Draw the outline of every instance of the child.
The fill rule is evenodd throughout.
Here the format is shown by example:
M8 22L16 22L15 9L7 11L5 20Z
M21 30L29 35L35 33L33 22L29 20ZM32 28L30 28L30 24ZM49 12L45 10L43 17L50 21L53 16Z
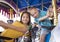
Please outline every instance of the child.
M8 28L12 29L25 33L26 32L28 28L27 28L30 24L30 13L28 12L23 12L21 16L21 20L20 23L21 23L27 26L26 28L25 26L24 30L22 27L18 27L5 23L2 21L0 21L0 26L1 26L7 29ZM20 22L18 21L17 21L18 23ZM20 28L22 29L19 29Z
M32 7L29 9L27 10L31 13L31 17L32 15L35 19L36 23L40 25L41 26L51 26L51 23L48 18L49 18L50 15L44 11L40 11L40 13L37 8L33 7ZM43 27L41 29L40 42L44 42L46 34L50 31L46 30L48 29Z
M49 20L50 20L53 26L54 22L53 24L54 18L54 14L52 5L50 5L47 12L49 13L47 14L50 14Z
M26 25L27 26L29 26L31 23L30 17L30 13L28 12L23 12L21 16L20 22ZM21 38L19 38L18 42L22 41L21 40ZM24 42L29 42L27 41L26 41Z

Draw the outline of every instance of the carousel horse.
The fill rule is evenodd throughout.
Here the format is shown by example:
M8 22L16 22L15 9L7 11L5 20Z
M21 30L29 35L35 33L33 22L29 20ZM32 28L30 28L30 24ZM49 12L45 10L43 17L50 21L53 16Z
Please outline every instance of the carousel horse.
M23 35L23 33L15 30L9 29L5 29L5 31L1 33L1 36L12 38L17 38ZM18 27L25 27L25 25L17 21L11 24Z
M50 42L60 42L60 12L58 15L58 22L57 26L53 29L51 33L51 37Z
M3 40L6 42L13 42L15 38L17 38L23 35L23 33L15 30L9 29L5 29L5 31L1 33L0 37L1 36L5 37L14 38L11 40ZM22 27L24 28L26 26L18 21L15 22L11 24L18 27ZM22 28L20 28L20 29L21 29Z

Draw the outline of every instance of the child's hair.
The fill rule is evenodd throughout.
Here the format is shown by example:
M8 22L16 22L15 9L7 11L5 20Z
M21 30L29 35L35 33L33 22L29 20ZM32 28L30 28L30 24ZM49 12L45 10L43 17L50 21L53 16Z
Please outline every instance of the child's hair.
M21 17L20 22L23 23L22 21L22 17L26 12L29 18L29 23L28 21L27 25L30 25L31 22L30 13L26 11L22 13Z
M29 10L34 9L38 9L35 7L30 7L28 8Z
M33 9L37 9L40 13L40 10L36 7L30 7L26 10L29 12Z

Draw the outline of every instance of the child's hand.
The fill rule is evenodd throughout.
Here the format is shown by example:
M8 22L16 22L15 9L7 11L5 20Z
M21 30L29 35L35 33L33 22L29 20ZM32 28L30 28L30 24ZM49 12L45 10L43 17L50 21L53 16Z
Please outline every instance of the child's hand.
M0 21L0 26L1 26L3 21Z
M47 14L48 17L53 17L54 14L53 9L52 7L48 9Z
M4 24L4 22L0 20L0 26L5 25L7 24Z
M57 12L60 13L60 7L58 7Z
M39 25L35 25L39 28L41 28L41 26Z
M32 28L34 28L36 25L37 24L32 24Z
M48 9L46 16L49 17L50 15L50 13Z
M3 21L0 21L0 27L2 22Z
M32 28L36 27L41 28L41 26L37 24L33 24L32 27Z
M47 13L47 15L45 16L49 17L53 17L54 14L52 10L52 12L48 10Z

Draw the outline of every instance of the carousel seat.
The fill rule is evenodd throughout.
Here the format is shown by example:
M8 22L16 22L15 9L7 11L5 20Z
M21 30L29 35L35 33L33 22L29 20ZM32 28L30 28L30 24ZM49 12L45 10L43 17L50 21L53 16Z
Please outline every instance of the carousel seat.
M55 29L53 28L56 26L40 26L43 28L47 28L49 30Z

